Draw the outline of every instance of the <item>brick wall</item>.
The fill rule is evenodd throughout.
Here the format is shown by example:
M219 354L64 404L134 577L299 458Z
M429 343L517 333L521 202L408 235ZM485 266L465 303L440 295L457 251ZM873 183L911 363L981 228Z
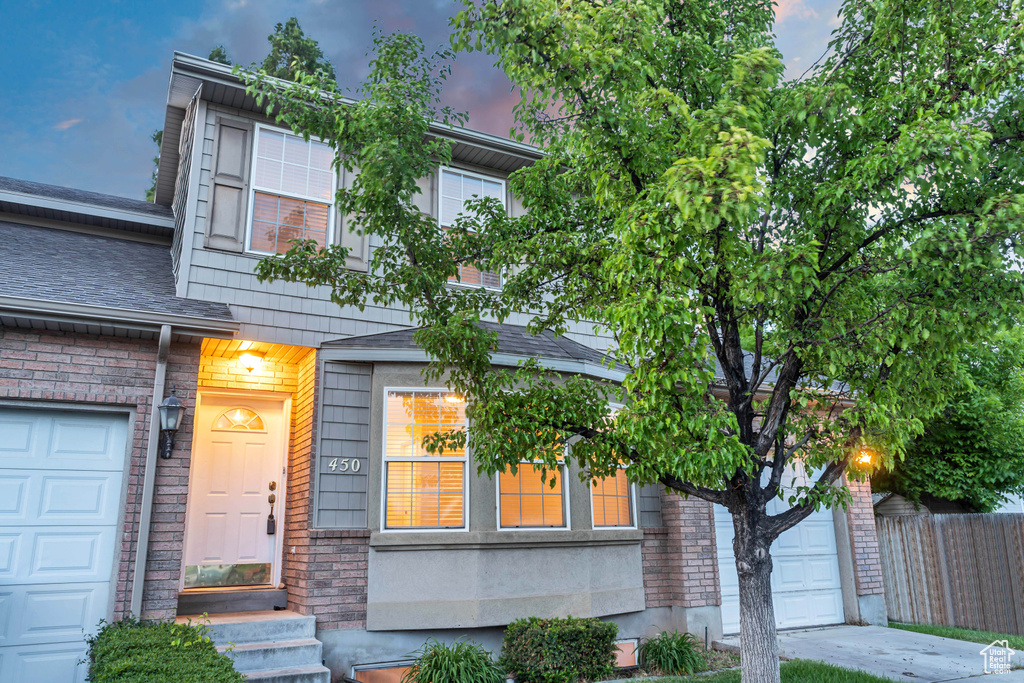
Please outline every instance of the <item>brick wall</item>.
M261 391L296 392L298 388L298 375L300 364L265 362L258 368L250 372L243 368L235 357L218 357L202 356L199 368L199 386L210 388L227 388L250 391Z
M715 542L713 509L710 503L694 498L686 499L679 495L661 492L661 513L664 526L645 529L642 551L645 593L647 607L662 607L667 606L696 607L720 604L720 590Z
M869 481L846 480L852 496L852 501L847 510L847 514L857 595L884 595L882 571Z
M130 426L131 455L127 479L127 494L119 555L114 615L115 619L123 617L129 608L135 557L157 349L157 342L56 332L26 331L0 327L0 398L102 405L118 405L136 409L135 423ZM174 615L179 577L191 433L191 410L195 404L195 381L200 345L172 344L168 361L168 386L175 385L187 411L176 440L174 456L168 461L158 461L154 507L142 615L156 619Z

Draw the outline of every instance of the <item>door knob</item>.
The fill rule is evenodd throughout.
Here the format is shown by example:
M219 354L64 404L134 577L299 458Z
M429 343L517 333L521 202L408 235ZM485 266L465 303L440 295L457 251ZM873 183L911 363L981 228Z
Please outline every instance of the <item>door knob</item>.
M276 501L276 495L272 493L268 495L268 501L272 506Z

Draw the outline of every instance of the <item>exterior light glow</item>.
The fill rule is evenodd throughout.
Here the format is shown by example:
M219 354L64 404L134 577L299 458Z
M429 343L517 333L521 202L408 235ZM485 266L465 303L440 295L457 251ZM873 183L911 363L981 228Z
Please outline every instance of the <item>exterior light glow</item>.
M256 352L248 351L240 355L239 359L240 365L250 373L260 368L262 365L264 359L263 355Z
M859 465L866 467L872 465L875 459L875 452L870 448L866 446L863 446L856 457L855 462Z
M465 398L456 394L452 393L444 395L444 400L449 403L454 404L461 404L465 402Z

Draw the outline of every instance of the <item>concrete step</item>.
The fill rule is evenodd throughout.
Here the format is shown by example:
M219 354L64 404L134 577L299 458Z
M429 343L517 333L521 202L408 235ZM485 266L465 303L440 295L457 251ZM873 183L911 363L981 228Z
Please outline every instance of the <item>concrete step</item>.
M285 608L287 604L287 591L283 589L261 588L248 590L189 590L178 594L177 615L193 615L229 613L252 611L268 611Z
M308 666L322 663L322 643L314 638L259 642L237 643L232 646L220 645L216 648L232 659L236 670L243 673Z
M315 666L297 667L250 672L246 674L247 680L260 683L330 683L331 679L330 669L320 665Z
M260 643L314 638L316 628L315 617L303 615L290 611L261 611L210 615L207 619L211 630L210 634L217 646L233 644ZM201 619L192 619L199 623L206 623Z

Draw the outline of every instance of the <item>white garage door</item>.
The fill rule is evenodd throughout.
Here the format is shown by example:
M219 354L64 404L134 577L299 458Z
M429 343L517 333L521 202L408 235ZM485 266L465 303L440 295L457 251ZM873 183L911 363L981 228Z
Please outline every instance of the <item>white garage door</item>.
M795 527L784 532L772 546L773 571L771 580L777 628L792 628L844 623L844 614L832 510L824 509L813 513ZM716 538L722 595L723 633L738 633L740 629L739 606L739 589L732 544L734 532L731 514L724 507L715 505ZM768 504L768 514L776 514L788 508L787 504L776 499Z
M78 663L85 653L83 632L93 632L100 619L109 617L117 525L127 436L127 420L124 416L70 412L0 408L0 682L77 683L84 680L88 667Z

